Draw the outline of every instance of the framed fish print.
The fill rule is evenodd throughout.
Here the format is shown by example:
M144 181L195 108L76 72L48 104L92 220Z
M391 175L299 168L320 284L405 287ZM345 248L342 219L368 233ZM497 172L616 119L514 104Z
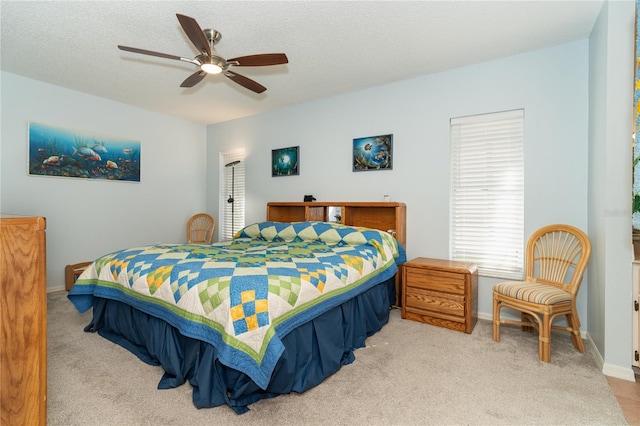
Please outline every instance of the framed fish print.
M55 127L39 123L29 122L29 130L28 171L29 175L122 181L140 182L140 142L133 140Z
M299 175L299 146L290 147L272 150L272 177L279 176L284 176Z
M393 162L393 154L392 150L393 146L393 134L382 135L353 139L353 171L384 170L391 170Z

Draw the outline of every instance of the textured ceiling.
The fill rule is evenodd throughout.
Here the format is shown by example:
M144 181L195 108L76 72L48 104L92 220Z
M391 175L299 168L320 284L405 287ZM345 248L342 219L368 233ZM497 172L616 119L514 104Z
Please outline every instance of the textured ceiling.
M1 29L1 69L15 74L204 124L211 124L255 114L295 104L556 45L588 37L602 5L602 1L332 1L2 1L0 5ZM180 83L197 69L193 64L120 51L119 44L191 58L198 54L178 23L176 12L195 18L202 28L214 28L223 34L215 49L226 58L260 53L285 52L290 60L288 65L232 69L266 86L268 90L262 94L253 93L222 76L208 76L192 89L179 88Z

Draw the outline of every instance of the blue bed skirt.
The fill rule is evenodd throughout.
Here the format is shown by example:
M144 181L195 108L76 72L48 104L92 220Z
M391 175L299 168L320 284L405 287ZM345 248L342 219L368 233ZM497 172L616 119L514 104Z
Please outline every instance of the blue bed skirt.
M219 362L216 348L207 343L184 336L166 322L155 317L141 312L121 302L95 297L92 322L84 329L89 332L95 332L130 351L148 364L162 366L165 372L158 385L159 389L175 388L188 381L193 388L193 404L199 408L213 407L228 404L238 415L248 411L248 405L262 399L292 392L300 393L317 385L345 365L355 361L354 350L365 346L365 339L378 331L388 322L390 307L395 299L395 278L391 278L291 331L282 339L285 349L274 370L267 388L263 390L246 375Z

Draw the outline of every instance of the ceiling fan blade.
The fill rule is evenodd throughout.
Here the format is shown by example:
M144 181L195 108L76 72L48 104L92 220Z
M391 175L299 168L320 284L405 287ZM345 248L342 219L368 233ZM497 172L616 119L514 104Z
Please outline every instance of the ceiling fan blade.
M235 61L238 62L238 66L264 66L285 64L288 63L288 59L285 53L271 53L267 54L261 54L251 55L233 58L226 61L229 62Z
M226 71L225 76L226 76L235 82L248 89L257 93L261 93L265 91L267 87L265 87L253 80L239 74L230 71Z
M201 52L206 52L210 57L212 53L211 49L202 29L194 18L179 14L176 15L183 29L191 41L197 49Z
M142 49L131 47L121 45L117 45L120 50L154 56L170 59L179 60L186 60L190 62L192 61L175 55L168 54Z
M186 79L183 82L180 86L181 87L192 87L194 86L202 80L207 74L206 72L202 71L198 71L191 75Z

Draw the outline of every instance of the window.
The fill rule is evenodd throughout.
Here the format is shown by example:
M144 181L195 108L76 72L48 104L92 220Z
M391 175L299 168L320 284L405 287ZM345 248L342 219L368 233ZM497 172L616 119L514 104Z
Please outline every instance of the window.
M524 174L523 144L524 110L510 111L451 119L451 186L451 259L478 263L480 275L510 279L521 279L523 274L524 252Z
M245 155L243 151L233 151L235 152L221 154L220 183L221 181L220 202L220 216L222 219L220 226L220 241L231 239L236 232L245 226Z

